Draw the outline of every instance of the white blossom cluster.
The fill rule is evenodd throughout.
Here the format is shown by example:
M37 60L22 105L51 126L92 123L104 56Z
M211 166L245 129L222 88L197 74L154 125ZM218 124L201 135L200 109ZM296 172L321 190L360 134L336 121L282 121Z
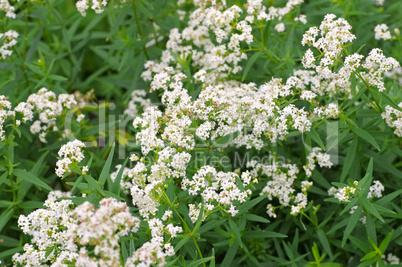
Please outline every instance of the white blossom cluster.
M384 191L384 187L380 181L376 180L374 180L372 185L370 186L369 191L367 197L369 199L374 197L379 198L383 197L382 196L382 191ZM359 219L363 224L366 224L367 217L364 215ZM349 213L352 214L355 212L358 207L357 205L355 206L354 206L350 209ZM335 189L331 189L334 191L335 191Z
M142 113L147 107L151 106L151 100L147 98L145 98L146 94L147 93L143 90L134 90L131 95L131 98L128 104L128 109L124 110L124 114L127 114L128 116L135 117Z
M328 190L328 195L333 196L339 200L341 202L349 202L350 197L351 197L355 194L358 183L357 181L354 181L354 186L347 186L339 188L337 188L333 186ZM374 198L372 197L381 198L382 196L382 192L384 191L384 187L380 181L376 180L374 180L372 185L370 186L367 198ZM354 207L352 212L358 207Z
M401 86L402 86L402 67L397 67L390 71L385 72L385 76L397 81L398 85Z
M12 30L9 30L3 33L0 33L0 40L3 44L0 48L0 54L2 59L4 59L12 54L12 52L11 48L17 44L17 40L16 40L19 36L19 35L16 31ZM0 11L5 12L5 16L9 18L14 19L16 18L15 7L10 4L9 0L0 0ZM15 0L18 2L21 0Z
M68 94L61 94L57 96L52 92L45 88L42 88L36 93L29 95L26 102L21 102L13 109L10 103L5 96L0 95L0 139L4 141L5 135L3 125L8 117L13 118L13 124L16 126L29 121L34 121L30 126L30 132L33 134L39 134L39 140L43 143L47 143L46 136L50 131L58 132L57 119L65 116L66 111L70 110L77 105L74 95ZM78 114L76 120L80 121L86 116L83 114ZM35 114L38 114L38 118L34 120Z
M387 40L391 39L391 34L389 30L388 31L388 26L385 24L377 24L374 29L375 35L375 39L378 40L382 40L380 39Z
M81 13L81 15L85 17L87 12L88 8L91 8L93 10L98 14L103 12L108 3L108 1L104 0L80 0L76 2L76 6L77 10ZM127 1L125 0L121 0L122 3L124 3Z
M148 226L151 232L151 241L145 243L138 249L134 252L132 256L127 259L125 266L163 266L165 263L165 257L170 256L176 255L173 246L169 243L164 243L164 239L163 235L166 234L174 238L176 237L178 233L182 232L182 228L178 226L174 226L172 223L165 225L160 219L154 218L148 221Z
M381 198L382 196L382 192L384 191L384 187L380 181L376 180L374 180L373 183L374 184L370 186L369 191L367 197L368 198L374 198L372 197Z
M15 7L11 5L9 1L7 0L0 0L0 10L6 13L5 16L10 18L15 19L16 17L15 11ZM19 0L16 1L19 2Z
M396 265L400 265L401 263L400 259L395 255L391 253L387 253L389 254L384 254L382 255L382 259L384 260L386 264L390 264L390 265L394 264Z
M388 126L395 129L394 134L400 137L402 137L402 102L401 102L397 105L399 106L401 110L398 110L388 105L385 107L385 111L381 114L382 117L385 121Z
M190 14L188 26L180 32L177 28L172 29L170 33L166 48L162 55L160 62L153 61L149 61L145 64L146 70L142 75L144 80L151 81L154 73L159 73L169 66L177 67L178 59L185 61L191 56L191 64L200 71L194 76L196 80L199 80L208 84L227 78L231 74L235 74L241 71L240 61L247 58L246 54L240 50L243 43L249 44L253 42L252 26L254 22L263 20L267 21L278 20L293 10L296 6L301 4L304 0L289 0L284 7L278 8L272 6L268 8L263 4L261 0L248 0L245 6L246 10L236 5L228 7L225 1L193 1L198 8ZM285 30L285 24L279 23L274 29L280 32ZM247 14L245 18L241 20L241 14L246 11ZM305 17L301 17L301 21L305 21Z
M165 187L166 181L169 181L170 177L182 178L186 175L185 171L190 159L190 154L186 152L180 152L175 149L170 147L166 147L157 153L157 159L148 171L143 159L134 154L129 158L136 162L135 166L131 169L126 167L123 170L120 184L125 192L130 192L132 197L133 205L139 208L139 213L148 223L149 228L151 231L151 240L145 243L128 258L125 266L152 266L156 265L161 266L165 263L165 257L174 255L174 248L169 242L165 242L164 235L170 236L169 240L176 237L178 233L182 232L182 228L169 223L172 213L169 209L165 212L160 220L157 216L157 212L161 202L161 198ZM112 173L111 178L114 181L122 166L117 164L116 172Z
M58 177L63 177L67 173L72 171L70 166L79 167L75 165L84 159L84 155L81 149L86 146L84 143L76 139L76 140L71 141L61 147L58 154L60 158L56 163L57 167L55 171ZM88 170L88 166L84 166L81 171L84 176Z
M72 198L71 194L53 190L49 195L45 203L46 209L38 209L27 216L21 215L18 222L19 226L25 234L29 234L33 237L30 243L24 244L24 254L17 253L13 257L14 265L31 266L64 266L71 265L84 267L91 266L122 266L120 256L120 247L118 241L120 237L126 236L131 232L137 232L140 225L139 219L132 216L124 202L120 202L112 198L106 198L101 200L97 209L91 204L87 202L75 207L71 200L57 200L61 198Z
M0 98L0 138L2 142L5 138L6 137L5 134L4 126L3 125L9 115L9 109L11 109L11 102L5 99L8 99L3 95L1 95Z
M356 188L357 187L346 186L341 188L337 188L333 186L328 190L328 194L329 196L333 196L341 202L349 202L350 197L351 197L355 194L356 190ZM355 186L356 186L357 182L355 180Z
M381 49L376 48L370 51L368 58L367 56L365 63L361 65L370 71L368 73L364 73L363 76L370 85L376 86L379 90L381 92L385 90L384 82L382 80L382 76L385 72L389 72L395 68L400 67L399 62L393 58L384 56Z
M318 147L314 147L309 155L308 154L307 160L307 164L303 166L304 171L305 169L306 175L307 177L311 177L312 173L316 166L316 162L321 168L323 167L327 168L331 168L333 164L330 160L330 155L326 153L321 153L322 149Z
M383 74L399 67L399 63L393 58L389 57L385 57L380 49L376 48L372 50L363 62L364 56L356 53L346 56L343 62L343 66L336 72L332 72L331 67L337 64L341 60L343 52L347 43L353 41L356 37L351 32L351 27L347 21L341 18L336 19L336 16L332 14L327 14L319 27L311 27L303 36L302 44L315 47L319 50L321 55L316 57L311 49L307 50L301 62L305 68L310 68L315 69L315 73L310 73L310 79L312 91L321 95L326 94L333 95L337 93L344 93L351 98L351 84L350 79L351 75L356 75L360 73L366 83L378 88L380 92L385 90L383 79ZM316 64L317 59L320 59L319 64Z
M77 101L75 100L74 95L68 94L61 94L57 96L55 93L45 88L41 88L37 93L31 94L28 98L24 107L31 110L33 112L38 113L38 119L34 121L30 128L32 134L39 134L39 138L41 142L45 143L47 142L45 138L49 131L59 131L56 122L58 117L62 116L63 112L64 111L72 109L73 107L77 105Z
M274 143L278 140L283 140L290 130L294 129L303 132L310 131L311 125L308 114L303 108L298 108L292 104L281 106L281 101L287 97L294 95L294 88L300 90L302 82L299 78L291 76L284 85L280 79L274 79L258 87L254 83L246 84L235 81L220 82L215 85L208 85L202 90L197 99L192 101L181 81L185 76L181 74L170 74L171 67L155 75L152 84L154 90L164 89L165 91L162 97L162 103L167 106L163 115L154 108L145 110L143 119L139 118L134 121L134 126L138 127L141 122L141 131L137 136L137 140L141 142L143 153L147 154L150 150L163 147L163 140L186 149L193 149L195 144L193 127L196 121L195 134L203 140L212 140L220 136L224 136L232 133L240 132L235 140L231 140L238 146L254 147L258 149L262 148L265 138ZM162 140L155 136L163 125ZM251 129L252 131L248 133L243 129Z
M191 179L183 178L181 186L183 191L188 191L190 195L201 195L205 211L211 211L219 205L225 207L229 206L228 212L234 217L238 212L234 204L235 200L241 203L246 202L246 198L253 192L249 189L245 190L240 189L237 181L240 177L235 172L227 172L217 171L214 167L207 165L203 166L193 175ZM189 214L190 218L193 222L197 221L201 207L200 205L196 206L193 204L189 205L190 212ZM247 181L243 180L243 185L246 186L248 185ZM202 219L206 219L204 215Z
M269 178L266 185L262 190L260 194L267 194L267 198L270 200L277 199L282 207L286 207L290 206L291 210L290 215L297 215L301 210L307 206L307 189L312 186L312 182L306 181L302 182L302 192L296 192L294 186L294 182L297 178L299 171L297 165L278 161L272 157L271 163L263 163L253 160L247 163L247 167L251 168L250 173L251 177L261 179L261 177L265 177ZM280 207L274 207L271 203L267 205L267 214L271 217L276 218L275 209Z
M9 30L4 33L0 33L0 41L4 43L3 44L0 48L0 50L1 58L4 59L12 54L12 52L11 48L17 44L17 40L16 40L19 36L19 35L16 31L12 30ZM1 6L1 2L0 4Z

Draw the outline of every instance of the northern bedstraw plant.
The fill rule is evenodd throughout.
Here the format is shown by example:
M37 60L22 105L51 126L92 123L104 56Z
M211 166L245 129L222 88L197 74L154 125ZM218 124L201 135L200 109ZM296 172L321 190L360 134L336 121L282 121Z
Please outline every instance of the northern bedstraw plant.
M402 6L398 1L261 1L202 0L186 1L76 1L75 5L67 1L4 1L0 3L1 27L0 149L3 156L0 162L0 264L19 266L357 266L380 266L400 264L402 237L401 218L402 154L401 49L400 22L397 18Z

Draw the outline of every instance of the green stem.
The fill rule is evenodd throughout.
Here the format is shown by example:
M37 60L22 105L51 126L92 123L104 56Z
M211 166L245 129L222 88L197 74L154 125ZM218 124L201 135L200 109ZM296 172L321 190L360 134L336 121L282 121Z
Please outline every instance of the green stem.
M12 190L13 196L13 202L15 203L17 200L17 195L14 184L12 172L13 170L13 165L10 158L10 142L8 139L6 143L7 144L6 147L7 163L8 167L8 177L10 181L10 185Z
M136 5L136 0L134 0L133 5L133 9L136 23L138 31L139 34L142 39L143 37L143 33L140 24L138 16L138 13ZM143 45L142 48L146 57L147 60L151 59L150 58L146 49L145 45Z
M169 199L165 192L164 191L162 197L173 210L178 217L179 217L182 222L184 227L188 233L191 237L198 252L201 259L203 259L203 257L200 249L195 239L194 235L193 235L195 231L199 226L200 223L196 225L192 232L184 220L176 209L174 205ZM205 266L205 263L203 263L203 266Z

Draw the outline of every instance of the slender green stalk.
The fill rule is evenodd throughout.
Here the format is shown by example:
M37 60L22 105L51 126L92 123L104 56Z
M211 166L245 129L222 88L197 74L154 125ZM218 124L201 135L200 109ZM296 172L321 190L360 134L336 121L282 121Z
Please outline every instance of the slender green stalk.
M143 34L140 24L138 16L138 10L137 12L136 1L138 0L134 0L133 5L133 10L137 27L138 31L139 34L142 39L144 37ZM151 59L150 58L145 46L144 44L142 47L147 60Z

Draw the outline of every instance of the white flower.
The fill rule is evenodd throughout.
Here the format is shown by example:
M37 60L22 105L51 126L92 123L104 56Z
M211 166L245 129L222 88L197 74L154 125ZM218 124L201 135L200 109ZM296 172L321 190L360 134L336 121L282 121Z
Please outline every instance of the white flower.
M278 32L284 32L285 30L285 24L284 23L280 23L275 26L275 30Z
M382 117L385 121L388 126L392 128L395 128L394 134L400 137L402 137L402 111L400 111L388 105L385 107L385 111L381 114ZM402 109L402 102L401 102L397 105Z

